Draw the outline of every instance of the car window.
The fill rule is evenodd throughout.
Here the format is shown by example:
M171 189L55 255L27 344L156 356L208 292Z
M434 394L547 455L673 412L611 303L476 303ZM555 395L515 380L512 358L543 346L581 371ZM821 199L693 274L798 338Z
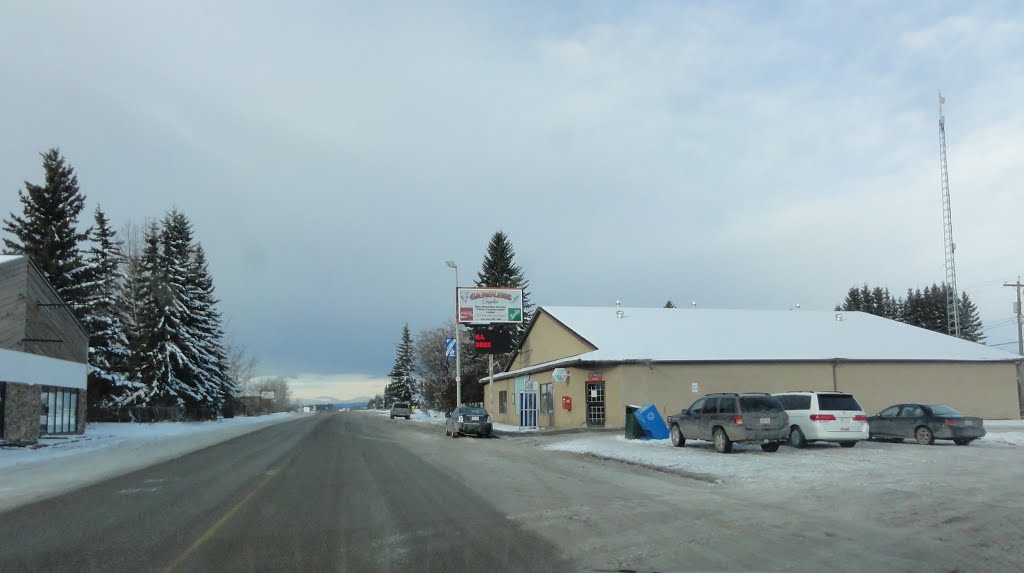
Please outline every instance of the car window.
M810 409L810 405L811 399L809 395L783 395L776 397L786 410L806 410Z
M716 413L717 411L718 398L708 398L702 410L702 413Z
M900 406L892 406L880 412L879 416L884 417L893 417L897 416Z
M687 410L692 413L699 413L701 410L706 399L704 398L700 398L693 403Z
M907 405L909 406L904 406L900 413L900 417L918 417L923 416L923 411L920 406L912 405Z
M393 408L398 408L402 409L410 407L405 403L395 403L393 406Z
M463 408L463 414L470 415L486 415L487 413L484 408L474 407Z
M930 405L929 408L932 412L933 415L961 415L961 413L953 408L945 405Z
M719 399L718 413L731 414L736 413L736 402L734 398L723 397Z
M745 412L754 411L780 411L784 409L778 399L769 395L759 396L740 396L740 404L741 410Z
M819 409L825 411L859 411L863 409L852 395L844 394L817 394L818 399Z

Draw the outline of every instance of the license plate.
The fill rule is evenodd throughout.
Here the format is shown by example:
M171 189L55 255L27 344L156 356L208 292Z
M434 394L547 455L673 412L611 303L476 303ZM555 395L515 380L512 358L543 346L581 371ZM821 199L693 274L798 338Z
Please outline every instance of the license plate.
M849 424L852 420L852 418L840 418L839 421L844 424Z
M479 421L479 417L473 416L475 417L470 417L470 421Z
M965 425L974 425L974 421L972 420L968 420L964 421Z
M770 424L771 422L771 418L769 417L764 417L760 418L760 423L763 424Z

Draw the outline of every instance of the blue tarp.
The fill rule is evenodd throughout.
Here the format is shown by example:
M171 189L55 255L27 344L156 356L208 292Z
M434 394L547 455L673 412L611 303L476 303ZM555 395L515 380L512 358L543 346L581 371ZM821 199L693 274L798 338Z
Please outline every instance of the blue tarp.
M650 404L634 412L633 415L644 431L646 439L667 439L669 436L669 431L663 419L654 404Z

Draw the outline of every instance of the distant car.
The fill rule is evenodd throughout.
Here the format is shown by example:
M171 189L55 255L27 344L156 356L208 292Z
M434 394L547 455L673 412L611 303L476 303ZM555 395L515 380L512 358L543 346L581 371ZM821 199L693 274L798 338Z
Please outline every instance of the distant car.
M708 395L697 400L688 408L668 418L672 444L677 447L683 447L687 439L712 441L717 452L730 453L734 443L760 444L764 452L774 452L788 439L789 419L781 403L769 394L759 393L722 393Z
M390 418L393 419L397 417L403 417L408 420L411 418L412 409L409 403L399 402L392 405L390 412Z
M807 443L820 441L837 442L843 447L854 447L858 441L869 439L869 429L865 412L854 397L847 393L823 391L824 392L801 391L773 394L783 405L789 417L790 430L788 444L796 448L804 448Z
M904 438L914 438L921 445L932 445L936 439L951 440L957 445L966 446L972 441L986 435L982 418L963 415L953 408L943 404L897 404L882 410L878 415L869 417L870 437L874 439L902 442Z
M472 434L481 437L492 437L492 423L486 410L480 407L462 406L446 415L445 434L454 438L464 434Z

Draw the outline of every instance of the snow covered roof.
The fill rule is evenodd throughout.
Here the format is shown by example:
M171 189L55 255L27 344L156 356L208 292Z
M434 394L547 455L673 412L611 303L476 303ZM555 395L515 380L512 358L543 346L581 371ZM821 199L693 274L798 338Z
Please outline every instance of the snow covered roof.
M676 362L823 361L833 359L860 361L1015 361L1023 358L1008 352L861 312L705 309L679 308L623 308L623 318L617 318L615 307L553 307L540 309L595 347L593 351L497 375L496 379L580 361L609 362L635 361Z

